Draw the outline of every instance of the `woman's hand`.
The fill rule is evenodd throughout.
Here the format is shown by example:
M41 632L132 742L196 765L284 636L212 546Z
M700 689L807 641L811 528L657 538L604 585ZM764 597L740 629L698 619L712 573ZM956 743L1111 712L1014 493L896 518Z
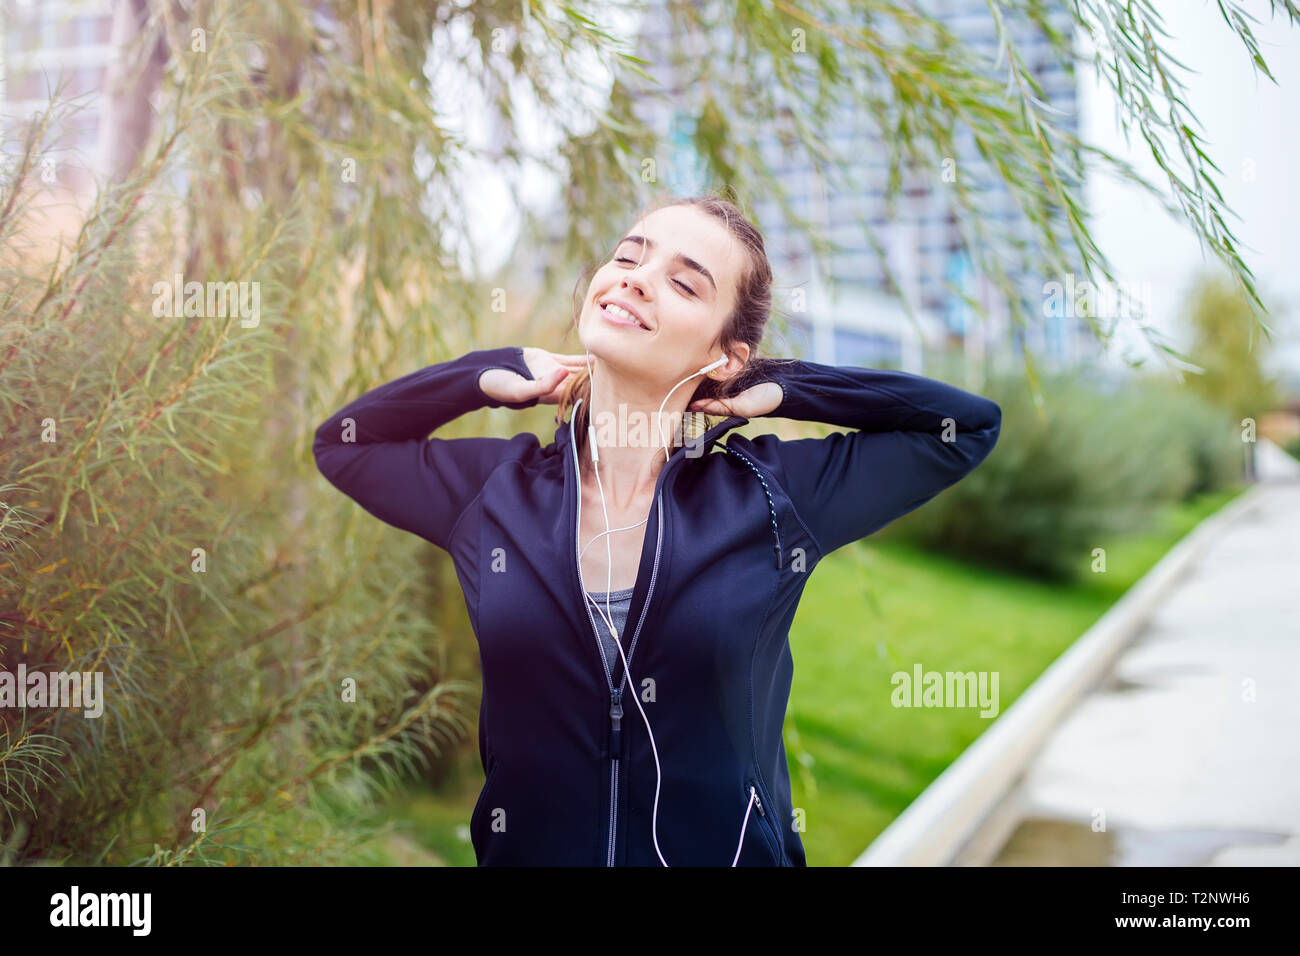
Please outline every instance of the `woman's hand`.
M688 406L688 410L709 414L747 417L751 419L767 415L780 406L784 399L784 391L777 382L765 382L753 386L730 399L703 399L693 402Z
M498 402L509 403L525 402L536 397L541 404L558 404L564 382L569 374L585 367L587 356L550 353L540 348L524 347L522 351L525 362L534 378L530 380L513 371L497 368L485 370L479 377L479 386L484 393Z

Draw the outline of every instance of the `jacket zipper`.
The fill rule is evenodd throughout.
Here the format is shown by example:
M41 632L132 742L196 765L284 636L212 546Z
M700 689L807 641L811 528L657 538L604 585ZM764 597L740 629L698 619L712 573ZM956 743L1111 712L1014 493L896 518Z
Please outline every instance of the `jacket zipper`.
M577 572L583 604L596 640L598 654L603 663L603 671L610 694L611 704L610 717L612 730L610 776L610 813L606 865L613 866L616 818L618 771L618 755L621 744L621 692L614 689L610 669L591 608L582 574L579 545L581 521L581 486L575 478L576 519L575 524L574 549ZM571 440L576 474L578 470L576 446Z
M645 623L646 613L650 606L650 598L654 596L654 584L659 575L659 554L663 547L663 493L661 489L655 500L659 513L659 527L655 537L654 554L654 566L650 571L650 587L646 589L646 601L641 607L641 618L637 620L637 627L632 633L632 644L628 645L628 664L619 680L619 689L615 690L607 664L604 673L604 681L610 688L610 838L603 865L614 866L614 849L619 807L619 755L623 746L623 691L628 679L628 669L632 664L632 657L637 648L637 637L641 635L641 624ZM582 583L582 559L578 557L577 580L582 586L582 601L586 606L586 613L598 646L602 637L595 628L595 619L591 613L591 603L586 596L586 584Z
M656 548L651 577L642 611L626 654L628 666L621 677L619 689L612 696L611 718L614 744L611 765L611 801L617 799L618 764L621 742L621 719L622 713L621 700L623 688L630 677L628 670L634 654L637 639L654 591L661 550L663 525L662 490L657 497L658 521ZM616 823L616 801L611 804L607 866L614 866Z
M575 477L576 514L574 548L581 595L601 659L605 662L604 671L611 698L610 720L611 724L610 809L606 865L610 867L614 866L616 836L619 757L621 746L622 691L629 674L625 667L618 690L614 689L610 669L612 665L605 658L604 651L587 596L581 569L580 541L581 513L581 485ZM646 616L655 585L660 560L663 531L662 484L667 469L678 459L674 459L661 471L659 481L660 489L655 496L658 516L656 548L651 577L642 611L626 654L628 668L633 658L637 638ZM579 476L576 447L571 437L576 476Z
M751 788L755 807L760 818L758 824L767 836L770 847L775 845L776 849L774 854L778 860L778 866L784 862L784 852L781 839L775 832L775 828L765 811L757 780L749 781L746 793L746 799L750 797L749 787Z
M619 755L622 741L621 728L622 708L621 701L623 686L630 676L628 672L641 627L646 617L655 586L660 559L663 534L662 488L669 468L679 460L675 454L661 471L657 482L656 503L658 518L656 547L651 577L642 611L626 654L627 663L617 691L613 686L609 662L605 660L605 654L582 576L580 551L581 503L582 492L576 442L573 435L573 421L577 411L576 405L570 419L570 445L574 466L576 512L574 542L574 550L582 601L587 614L600 658L605 662L604 672L611 697L610 721L611 725L610 816L608 834L606 866L614 867L616 837ZM710 431L722 432L740 422L748 421L734 416ZM697 439L702 443L709 433Z

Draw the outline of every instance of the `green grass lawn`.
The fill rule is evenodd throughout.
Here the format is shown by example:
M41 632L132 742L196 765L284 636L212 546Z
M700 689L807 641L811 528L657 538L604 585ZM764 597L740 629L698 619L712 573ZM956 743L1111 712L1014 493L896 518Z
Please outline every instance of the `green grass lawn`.
M999 715L1007 710L1022 691L1185 534L1241 491L1240 487L1166 509L1151 532L1099 542L1107 551L1107 569L1070 586L1038 582L934 555L886 537L855 543L827 557L809 581L791 632L794 679L785 733L795 807L803 811L803 838L809 865L839 866L848 864L993 721L979 716L979 708L895 708L891 702L891 675L919 664L927 671L998 672ZM415 787L384 807L384 814L404 835L364 847L362 862L475 865L466 826L483 780L475 749L468 746L449 782L436 793Z

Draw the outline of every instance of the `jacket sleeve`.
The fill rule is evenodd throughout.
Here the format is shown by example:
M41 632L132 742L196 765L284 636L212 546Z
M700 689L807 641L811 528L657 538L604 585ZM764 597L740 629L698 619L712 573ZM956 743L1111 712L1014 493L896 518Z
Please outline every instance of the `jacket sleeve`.
M994 448L1000 432L1001 408L995 402L933 379L906 372L793 361L778 363L769 378L781 385L785 397L770 416L821 422L856 430L824 437L788 441L761 434L752 443L757 453L777 475L824 554L869 535L923 504L976 468Z
M476 497L491 471L502 462L523 456L538 443L535 435L524 432L509 439L481 437L453 439L428 438L429 433L464 413L483 407L527 408L537 404L537 398L517 403L500 403L481 391L478 377L489 368L504 368L533 379L519 346L473 351L452 361L431 365L371 390L338 411L316 429L313 452L318 469L329 482L377 518L449 550L450 537L462 513Z

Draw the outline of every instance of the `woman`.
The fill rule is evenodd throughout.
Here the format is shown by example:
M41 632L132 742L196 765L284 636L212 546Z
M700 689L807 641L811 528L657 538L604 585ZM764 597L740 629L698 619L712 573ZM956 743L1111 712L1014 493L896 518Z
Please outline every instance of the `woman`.
M596 272L575 311L581 356L515 347L478 350L380 386L341 410L318 428L313 451L322 474L376 517L437 544L453 557L480 650L484 684L478 740L486 780L469 825L478 865L807 865L794 814L782 732L793 668L787 633L809 573L825 555L915 509L977 467L997 443L1001 414L995 402L911 373L754 358L771 308L771 272L760 235L732 204L711 197L673 200L641 218ZM541 402L558 404L555 440L543 448L537 437L426 439L431 431L475 407L528 408ZM730 429L764 415L823 422L855 430L820 439L722 438ZM679 426L688 410L729 416L687 443Z

